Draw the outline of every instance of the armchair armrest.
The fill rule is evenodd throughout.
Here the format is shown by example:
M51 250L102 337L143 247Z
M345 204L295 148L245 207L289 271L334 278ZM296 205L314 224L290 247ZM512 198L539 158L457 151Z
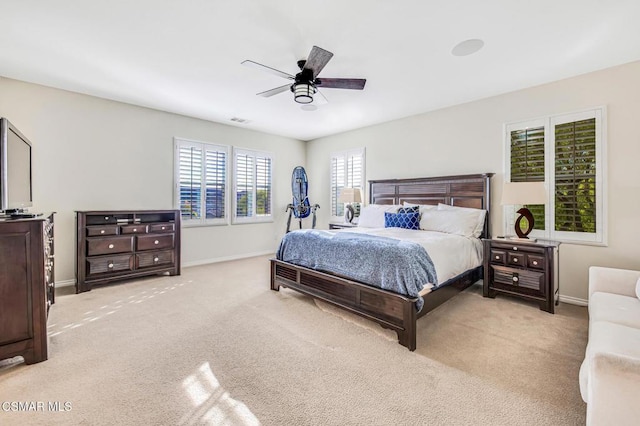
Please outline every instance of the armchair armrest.
M587 410L587 425L593 426L600 425L636 425L640 414L640 359L604 353L597 353L591 360L591 372L589 380L590 395Z
M632 297L636 297L635 288L638 278L640 278L640 271L639 271L591 266L589 269L589 297L595 292L602 292L618 294Z

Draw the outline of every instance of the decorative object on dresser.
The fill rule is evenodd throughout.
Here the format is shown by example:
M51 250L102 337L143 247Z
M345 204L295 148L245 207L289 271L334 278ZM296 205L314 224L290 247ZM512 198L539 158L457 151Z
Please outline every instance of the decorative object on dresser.
M0 359L22 355L27 365L48 359L47 336L47 320L49 308L54 302L54 274L53 213L29 219L8 219L0 220Z
M536 242L519 240L499 239L484 239L484 271L483 296L494 298L498 293L512 295L539 302L540 309L553 314L558 290L558 260L559 242L540 240Z
M76 211L77 232L76 293L88 291L96 284L105 284L113 281L149 275L167 273L174 275L180 275L180 210L139 210L137 211Z
M501 205L539 205L546 204L547 198L544 182L513 182L504 184ZM532 212L526 207L522 207L516 212L520 214L515 223L515 232L518 238L523 239L529 239L528 235L533 230L535 222ZM521 222L524 217L527 220L528 226L523 232Z
M396 332L399 343L412 351L416 349L416 320L421 317L482 278L482 265L467 270L442 283L424 296L424 307L418 311L419 298L410 297L327 272L323 272L277 259L271 259L271 289L277 291L283 286L319 299L364 317ZM436 206L440 203L453 206L487 210L486 218L483 216L482 237L489 237L490 180L492 173L483 174L407 179L394 179L369 181L369 206L378 204L387 205L401 205L403 202ZM361 216L359 227L363 225Z
M359 188L342 188L338 201L345 204L344 206L345 214L345 223L352 223L354 218L356 217L356 208L359 212L359 205L362 201L362 197L361 192Z

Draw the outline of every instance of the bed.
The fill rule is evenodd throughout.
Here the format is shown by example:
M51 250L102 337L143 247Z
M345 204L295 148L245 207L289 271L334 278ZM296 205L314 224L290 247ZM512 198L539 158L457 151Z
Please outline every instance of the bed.
M420 299L375 287L334 273L323 272L275 259L271 259L271 289L277 291L282 286L322 300L376 322L383 327L396 331L399 343L412 351L416 349L416 323L418 319L467 288L482 277L482 262L477 266L456 275L441 283L423 296L424 306L419 310ZM487 211L480 238L490 238L489 230L490 206L490 180L492 173L481 174L410 179L373 180L369 182L369 204L388 205L401 205L407 203L422 205L432 205L443 204L452 206L482 209Z

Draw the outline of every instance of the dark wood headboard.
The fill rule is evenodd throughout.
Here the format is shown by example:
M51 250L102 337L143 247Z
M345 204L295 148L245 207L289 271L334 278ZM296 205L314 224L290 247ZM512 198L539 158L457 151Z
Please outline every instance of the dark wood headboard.
M490 238L490 179L494 173L481 174L403 179L373 180L369 181L369 204L401 204L405 201L414 204L428 204L435 205L439 203L462 207L478 208L487 210L486 219L482 238Z

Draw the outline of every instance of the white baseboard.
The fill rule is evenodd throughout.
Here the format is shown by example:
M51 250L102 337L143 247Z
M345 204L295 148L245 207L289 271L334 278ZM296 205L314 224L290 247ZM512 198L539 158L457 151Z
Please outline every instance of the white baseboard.
M182 266L186 268L190 267L222 262L254 257L269 255L274 255L275 257L275 252L272 250L268 250L268 251L244 254L240 255L230 256L215 258L183 263ZM56 281L55 286L57 288L71 286L75 286L77 280L73 279L68 280Z
M76 280L74 279L69 279L71 280L67 280L57 281L55 283L55 288L65 287L70 286L75 286L76 282Z
M578 298L568 296L560 295L559 298L561 302L580 306L588 306L588 300L586 300Z
M222 262L237 260L248 258L268 255L272 255L275 257L275 250L269 250L267 251L250 253L239 255L221 257L201 260L190 262L183 263L181 267L190 267L203 265Z

